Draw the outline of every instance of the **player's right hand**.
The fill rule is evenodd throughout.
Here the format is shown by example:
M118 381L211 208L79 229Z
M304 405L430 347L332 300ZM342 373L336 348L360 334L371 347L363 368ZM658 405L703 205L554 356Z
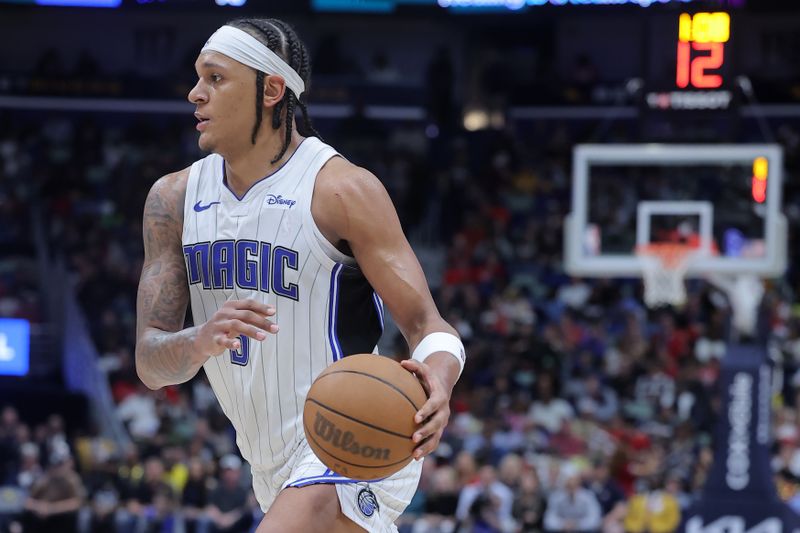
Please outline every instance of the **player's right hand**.
M195 340L195 346L200 353L211 355L219 355L229 349L234 350L241 350L241 345L240 335L244 335L258 341L262 341L266 339L268 333L278 333L278 325L267 318L275 315L275 307L245 298L244 300L229 300L205 323L199 327Z

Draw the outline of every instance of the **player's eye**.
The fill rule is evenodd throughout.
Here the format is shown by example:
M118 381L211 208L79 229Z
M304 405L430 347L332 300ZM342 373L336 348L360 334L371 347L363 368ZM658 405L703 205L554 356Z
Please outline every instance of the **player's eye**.
M211 81L214 83L216 83L222 80L222 76L220 75L215 73L210 76Z

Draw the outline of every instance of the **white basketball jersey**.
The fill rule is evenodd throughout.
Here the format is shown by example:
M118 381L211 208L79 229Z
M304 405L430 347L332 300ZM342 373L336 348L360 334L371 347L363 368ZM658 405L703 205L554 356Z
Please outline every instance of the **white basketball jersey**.
M242 337L242 349L210 358L203 367L224 411L236 430L237 444L244 458L257 467L270 468L283 463L303 436L302 419L304 401L313 379L328 365L348 354L373 352L383 328L383 304L353 260L340 252L323 237L313 220L310 208L317 173L337 151L314 137L306 138L282 167L254 184L240 199L226 185L223 157L213 154L191 165L184 208L183 249L186 262L194 324L203 324L229 299L254 299L276 307L276 315L271 319L280 326L277 334L268 334L264 342Z

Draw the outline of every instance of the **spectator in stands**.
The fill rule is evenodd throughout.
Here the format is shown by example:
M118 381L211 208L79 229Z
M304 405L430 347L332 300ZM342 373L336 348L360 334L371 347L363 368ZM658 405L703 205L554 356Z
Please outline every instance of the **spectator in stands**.
M664 459L664 469L680 479L689 479L696 460L697 454L699 449L697 436L695 435L689 422L678 425L672 438L666 455Z
M0 415L0 483L4 484L11 483L17 472L19 459L18 454L19 445L22 444L18 440L18 431L20 424L18 413L14 407L10 406L5 406Z
M432 533L440 531L453 531L455 527L455 519L460 487L457 474L454 468L448 465L444 465L436 468L430 475L429 488L425 494L424 514L414 526L414 533Z
M184 518L186 533L201 533L201 529L198 526L208 502L208 479L203 461L198 457L193 457L189 459L189 477L183 489L181 502L182 504L182 514Z
M669 408L673 406L675 399L675 387L674 380L664 372L663 362L651 356L645 363L645 373L636 379L634 397L634 403L630 405L634 416L643 421L649 419L659 412L662 407Z
M164 480L170 487L173 494L180 494L183 492L189 476L186 453L182 446L172 444L163 448L161 454L164 462L165 470ZM187 407L183 407L183 412L189 411Z
M142 477L131 486L126 508L118 514L118 527L121 533L131 533L149 527L151 523L159 518L154 512L157 495L163 498L158 501L160 505L164 505L163 494L171 492L171 488L164 481L165 472L162 460L158 457L150 457L145 462Z
M674 495L662 489L663 482L657 482L654 478L649 481L642 481L643 489L633 496L628 503L628 511L624 522L626 533L668 533L674 531L679 524L681 513L679 503Z
M235 455L229 454L219 460L220 472L219 486L208 497L207 516L211 524L210 533L247 533L254 520L248 496L249 492L241 485L241 459Z
M684 490L685 483L684 482L685 477L678 473L672 472L668 470L664 487L665 492L673 496L676 500L681 513L689 508L693 501L693 497Z
M115 513L120 503L120 495L112 480L109 480L95 490L90 502L89 531L92 533L116 533L115 518Z
M179 519L176 513L176 503L173 491L167 486L161 486L154 495L152 504L146 507L143 514L144 520L144 527L140 530L143 533L178 533L182 530L179 527Z
M605 517L613 510L620 501L624 501L625 495L619 485L611 476L610 470L605 459L599 459L594 462L592 469L588 472L587 479L587 488L593 492L601 508L602 515Z
M599 530L602 522L602 511L595 494L591 491L581 486L581 474L577 467L571 464L566 464L562 469L563 487L555 490L550 494L544 518L544 528L550 532L590 532Z
M117 415L123 422L127 424L132 437L141 439L145 439L153 437L159 429L160 421L156 408L156 401L153 395L148 393L147 387L139 381L136 386L136 392L128 395L120 404L117 409Z
M530 422L536 427L541 428L552 434L558 432L561 428L563 423L572 420L575 416L574 411L570 404L564 399L555 396L554 385L554 378L549 374L542 374L537 381L537 396L535 401L531 405L528 415Z
M48 533L52 532L67 533L76 533L78 525L78 512L82 505L85 498L84 486L74 467L72 456L66 442L54 447L50 457L50 465L46 473L35 482L30 490L28 499L25 504L26 513L23 517L23 524L25 533Z
M458 480L458 485L463 488L465 486L474 482L478 479L478 466L474 456L468 451L464 450L456 455L454 466Z
M40 462L40 453L39 448L34 442L26 442L19 447L21 461L16 476L16 485L28 491L43 474Z
M57 454L69 449L65 427L64 420L61 415L53 414L47 418L45 425L37 428L37 432L41 429L41 442L44 446L48 454Z
M547 443L547 449L557 457L563 458L582 457L588 452L588 444L587 439L575 431L576 427L580 428L580 424L572 421L564 420L557 432L549 436Z
M491 528L495 531L508 531L513 523L511 512L514 496L510 488L497 479L496 469L490 465L483 465L479 470L477 479L462 489L458 501L456 512L456 518L461 522L471 523L475 527Z
M616 414L619 408L617 395L615 391L602 383L600 377L594 373L586 376L583 380L581 389L575 399L576 409L579 415L584 416L588 416L597 421L603 423L609 422Z
M512 508L512 514L514 518L519 526L518 533L538 533L543 531L543 523L547 500L546 496L540 485L538 476L534 468L529 468L521 473L519 489L516 493Z
M627 502L623 500L616 504L612 510L603 518L602 533L626 533L624 521L628 511Z

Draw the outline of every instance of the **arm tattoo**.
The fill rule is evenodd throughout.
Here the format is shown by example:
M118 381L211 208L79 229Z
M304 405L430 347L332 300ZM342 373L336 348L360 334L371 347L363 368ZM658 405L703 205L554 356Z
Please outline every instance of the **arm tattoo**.
M185 173L181 172L161 178L152 188L146 202L143 223L143 233L145 256L137 297L137 331L136 364L140 378L151 388L184 382L192 378L203 363L191 347L195 332L194 328L182 330L189 297L189 291L181 244L185 190L186 184Z

